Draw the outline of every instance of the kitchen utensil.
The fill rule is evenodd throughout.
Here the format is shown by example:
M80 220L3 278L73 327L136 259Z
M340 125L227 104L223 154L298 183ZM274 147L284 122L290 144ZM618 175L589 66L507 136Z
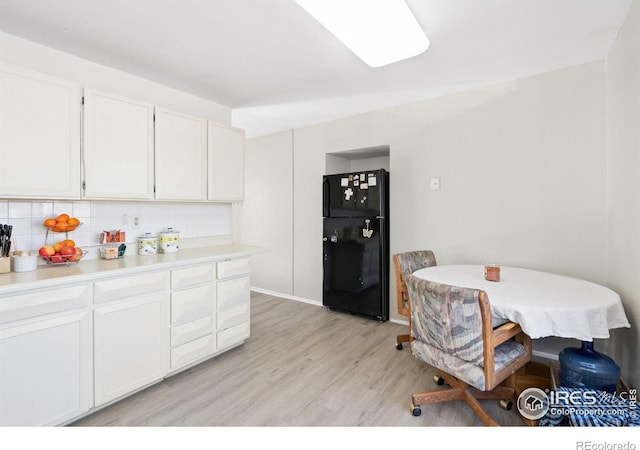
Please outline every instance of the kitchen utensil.
M11 243L12 245L11 238L13 225L4 225L5 228L6 226L5 233L5 242L4 247L3 256L8 257L10 253Z
M0 257L8 257L9 255L11 244L11 238L12 230L13 226L8 224L0 224Z

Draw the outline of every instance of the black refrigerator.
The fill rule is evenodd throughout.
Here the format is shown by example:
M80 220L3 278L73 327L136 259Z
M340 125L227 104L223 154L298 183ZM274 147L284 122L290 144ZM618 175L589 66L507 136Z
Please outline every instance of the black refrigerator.
M332 310L344 312L384 322L388 320L389 298L389 174L385 169L323 176L323 305Z

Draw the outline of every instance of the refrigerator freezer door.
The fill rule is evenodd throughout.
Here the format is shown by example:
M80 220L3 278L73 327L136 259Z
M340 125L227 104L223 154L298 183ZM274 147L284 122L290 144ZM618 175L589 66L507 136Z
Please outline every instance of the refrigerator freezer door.
M385 217L385 211L383 206L385 199L386 172L382 170L374 171L323 176L323 198L324 204L323 217Z
M383 321L388 320L388 261L384 236L385 228L384 219L370 217L366 218L324 218L323 259L324 278L323 283L323 304L330 309L351 313Z

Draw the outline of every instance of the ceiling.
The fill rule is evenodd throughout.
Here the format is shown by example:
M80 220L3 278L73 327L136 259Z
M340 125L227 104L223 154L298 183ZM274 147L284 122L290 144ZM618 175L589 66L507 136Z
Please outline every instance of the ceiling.
M248 136L260 135L419 100L480 85L508 80L605 58L632 0L406 0L430 40L430 48L419 56L384 67L370 68L341 44L292 0L0 0L0 30L102 64L232 107L234 125L245 128Z

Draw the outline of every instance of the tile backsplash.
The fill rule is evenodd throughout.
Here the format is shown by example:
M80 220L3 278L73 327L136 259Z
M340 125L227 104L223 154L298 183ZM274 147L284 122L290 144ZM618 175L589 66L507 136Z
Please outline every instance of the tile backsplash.
M69 233L69 238L74 240L78 246L92 246L98 244L100 233L104 230L119 229L127 233L127 242L136 242L139 235L148 231L156 234L170 226L179 231L182 238L208 237L230 235L232 231L232 218L231 203L192 203L146 202L90 201L41 201L19 200L0 200L0 223L13 224L14 250L36 250L46 243L50 244L63 239L64 233L49 233L48 239L43 223L46 218L56 217L63 212L79 219L83 225ZM137 217L138 225L133 224Z

